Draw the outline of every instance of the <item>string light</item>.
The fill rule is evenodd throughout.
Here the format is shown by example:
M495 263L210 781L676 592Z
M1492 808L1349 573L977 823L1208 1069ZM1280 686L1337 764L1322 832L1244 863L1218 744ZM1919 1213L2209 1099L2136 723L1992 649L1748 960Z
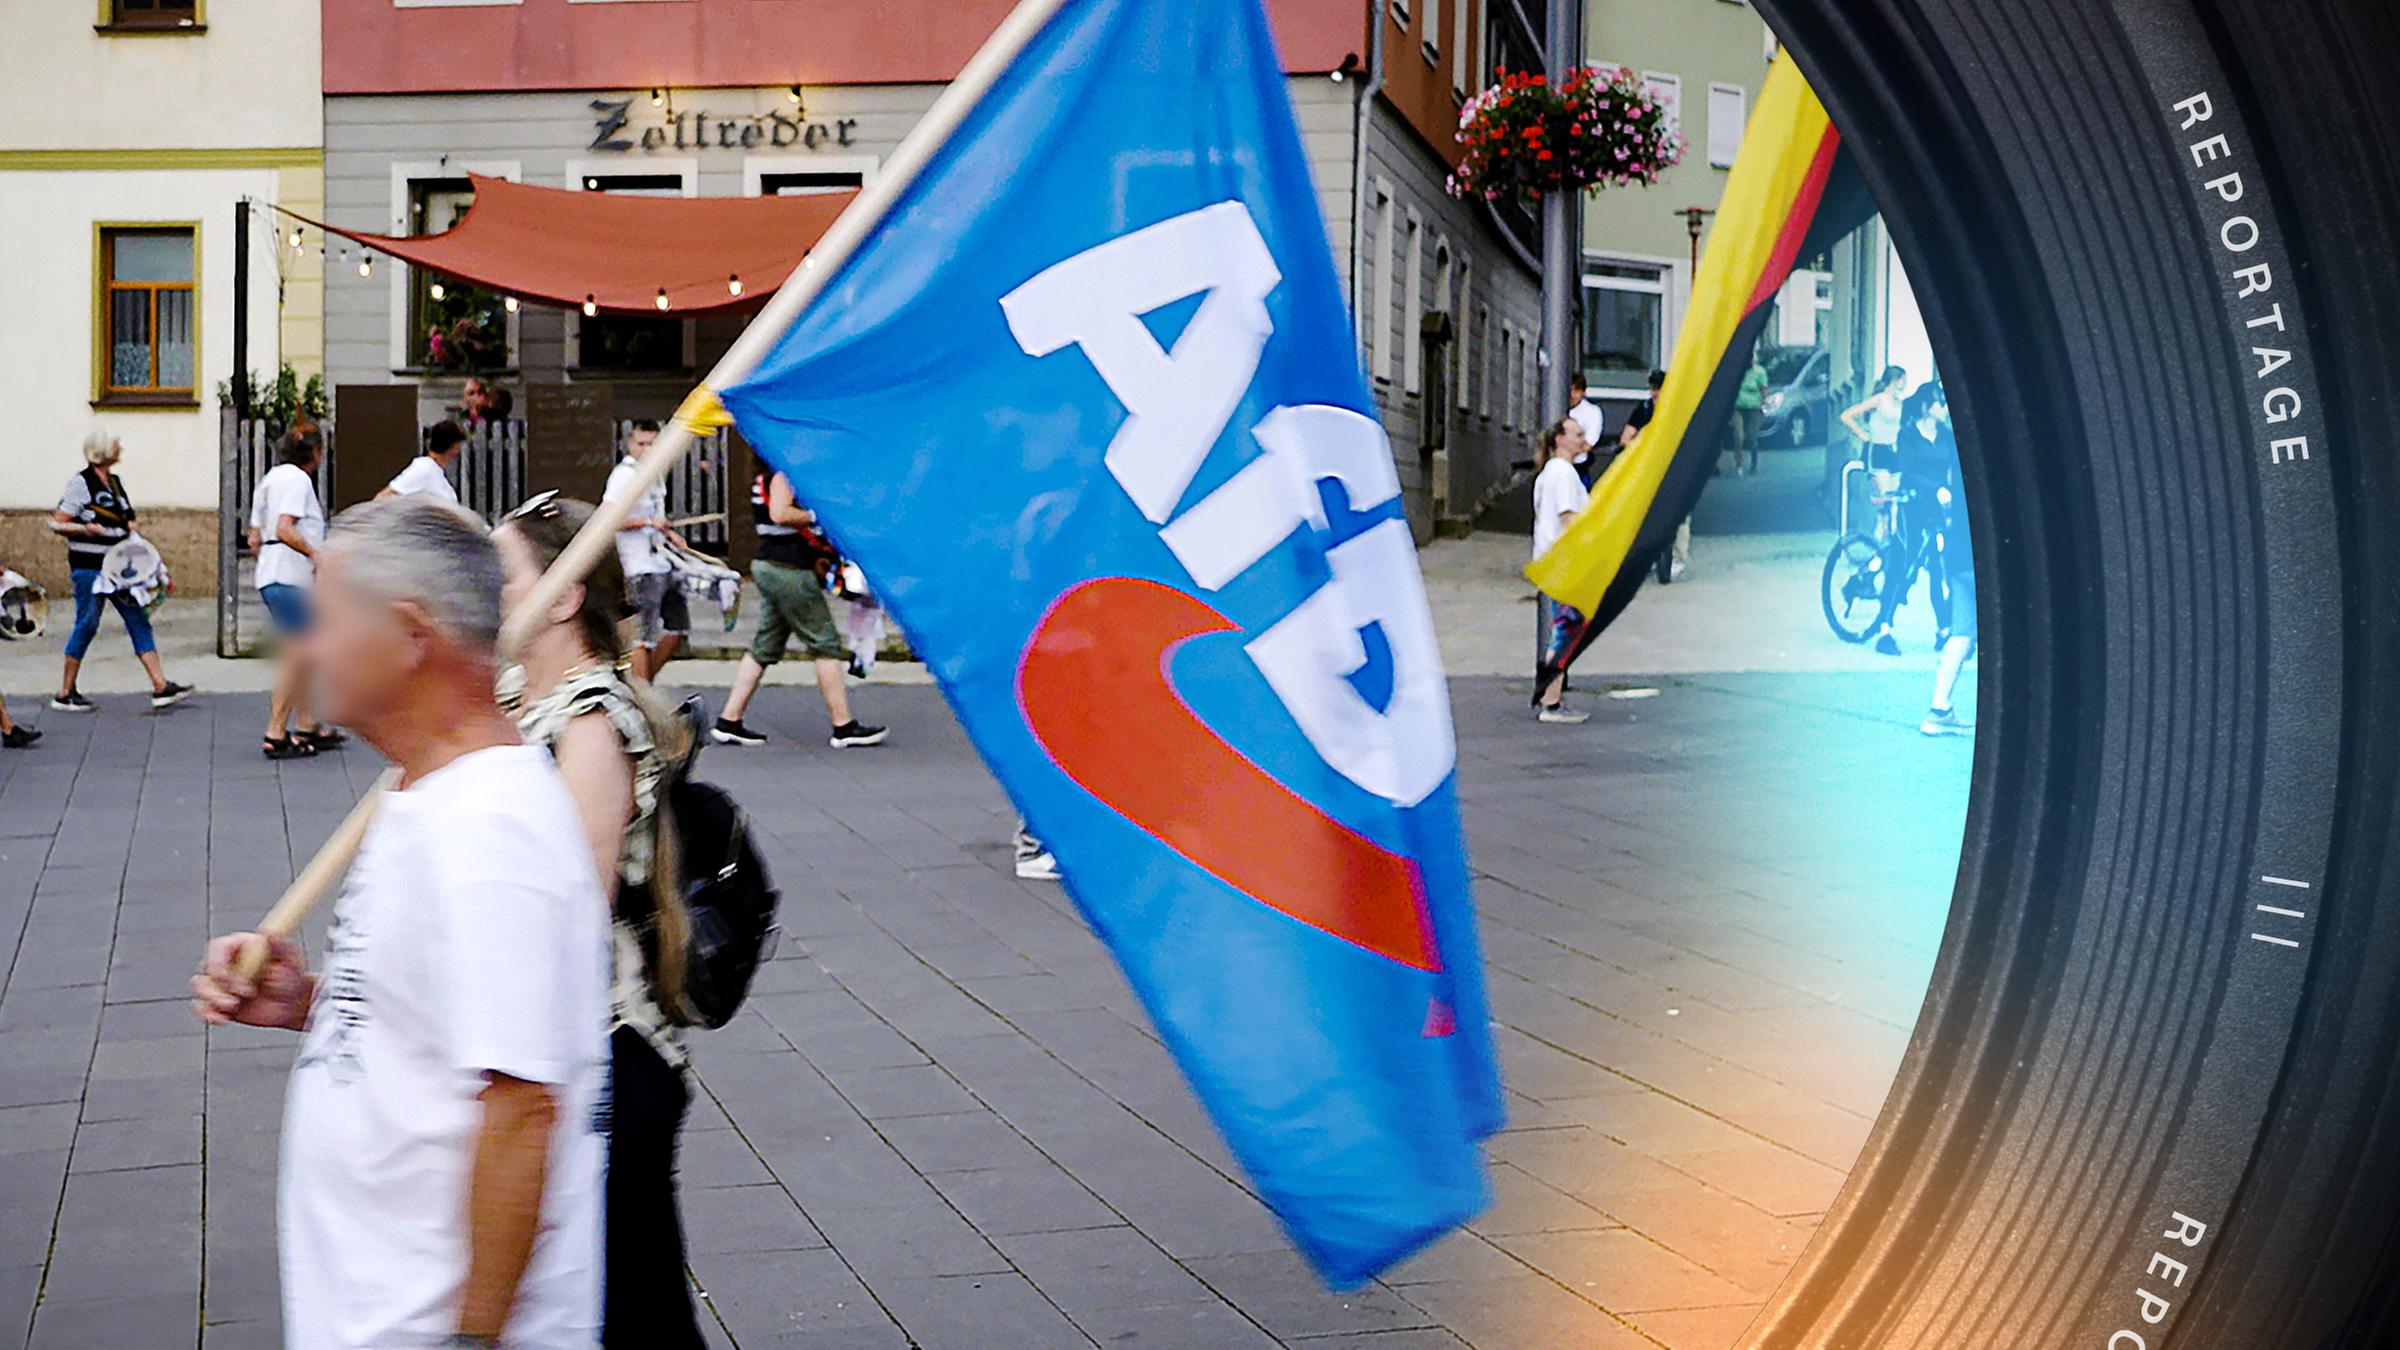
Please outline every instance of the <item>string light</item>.
M662 311L669 310L670 304L665 288L663 286L658 289L655 299L656 308Z
M295 250L300 248L302 241L302 233L296 226L291 232L288 238L289 246Z
M581 311L584 317L595 317L597 313L596 298L588 292L581 306Z
M729 277L728 286L729 295L739 298L743 293L743 284L737 273Z
M503 297L503 307L506 312L513 314L519 311L519 300L512 294Z
M364 279L372 276L372 254L362 253L357 268L358 275Z
M650 101L653 106L660 106L664 101L664 89L655 88L650 91Z
M444 300L446 296L446 289L440 281L434 281L429 285L428 292L431 299L437 302Z

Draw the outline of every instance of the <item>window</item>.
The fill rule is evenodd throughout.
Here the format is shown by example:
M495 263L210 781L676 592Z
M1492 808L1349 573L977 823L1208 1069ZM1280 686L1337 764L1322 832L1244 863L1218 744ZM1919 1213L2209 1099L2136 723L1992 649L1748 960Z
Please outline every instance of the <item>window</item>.
M1453 18L1452 85L1454 94L1462 99L1478 91L1480 84L1471 44L1474 28L1472 20L1478 0L1454 0Z
M1501 402L1503 431L1513 431L1517 428L1518 408L1518 382L1520 351L1518 336L1512 327L1503 325L1503 346Z
M818 195L858 190L863 186L864 176L861 172L853 170L829 172L807 171L783 171L762 173L759 179L758 196L787 196Z
M1469 325L1472 293L1471 257L1462 256L1458 261L1456 297L1452 311L1455 317L1456 341L1454 387L1457 409L1463 413L1471 410L1469 381L1473 378L1474 369L1471 346L1474 335Z
M1653 264L1588 261L1583 279L1584 314L1582 368L1593 389L1645 394L1648 373L1662 364L1666 299L1666 268Z
M160 30L195 29L201 26L203 18L200 0L107 0L102 9L101 28Z
M1389 10L1393 19L1403 31L1407 30L1410 24L1410 9L1407 0L1390 0Z
M1664 112L1671 132L1681 132L1681 99L1682 85L1679 75L1643 70L1641 77Z
M1488 421L1492 414L1491 395L1492 379L1490 369L1493 346L1491 318L1488 306L1477 306L1475 328L1480 339L1477 350L1481 358L1474 366L1472 373L1475 384L1475 398L1476 412Z
M196 269L196 225L103 227L99 239L100 315L97 403L187 406L196 403L197 342Z
M502 368L510 364L506 318L502 297L495 292L410 268L408 272L406 345L401 360L410 369L464 372ZM440 234L454 227L473 203L470 179L448 177L409 180L406 232L411 235Z
M1401 334L1404 391L1410 394L1421 393L1423 385L1423 352L1422 329L1426 311L1424 289L1424 233L1419 216L1412 210L1408 215L1406 230L1404 323Z
M1747 93L1743 86L1712 82L1709 93L1707 138L1709 163L1712 168L1729 169L1736 159L1746 126L1747 112Z
M574 332L577 369L585 371L667 371L687 368L687 320L604 314L578 318ZM678 197L686 195L684 177L678 173L590 175L580 180L583 190L652 197Z
M1423 0L1422 50L1428 63L1438 63L1440 54L1441 28L1440 0ZM1467 0L1453 0L1463 8Z
M1378 182L1375 193L1374 223L1376 231L1374 262L1375 290L1373 302L1364 315L1370 371L1376 380L1388 383L1392 379L1391 340L1394 307L1398 302L1394 284L1395 260L1396 210L1388 185Z

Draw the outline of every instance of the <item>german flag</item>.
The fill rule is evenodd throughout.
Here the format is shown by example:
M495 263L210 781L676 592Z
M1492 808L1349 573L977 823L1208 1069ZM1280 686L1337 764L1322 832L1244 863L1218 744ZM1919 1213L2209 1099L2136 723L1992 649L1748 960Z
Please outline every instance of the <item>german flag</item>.
M1591 503L1553 547L1534 560L1525 573L1543 592L1586 616L1585 625L1559 666L1537 672L1537 689L1572 661L1624 609L1707 485L1739 386L1773 302L1799 259L1814 256L1868 220L1875 209L1821 103L1786 55L1770 67L1724 192L1654 417L1631 448L1617 455L1593 487Z

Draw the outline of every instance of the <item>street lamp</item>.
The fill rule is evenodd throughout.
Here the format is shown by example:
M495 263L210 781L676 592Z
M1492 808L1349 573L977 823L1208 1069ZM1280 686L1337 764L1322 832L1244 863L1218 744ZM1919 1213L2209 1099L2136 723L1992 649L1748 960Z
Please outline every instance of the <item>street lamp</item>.
M1676 212L1686 220L1690 240L1692 279L1695 284L1700 260L1700 245L1705 229L1706 221L1716 213L1712 208L1694 205Z

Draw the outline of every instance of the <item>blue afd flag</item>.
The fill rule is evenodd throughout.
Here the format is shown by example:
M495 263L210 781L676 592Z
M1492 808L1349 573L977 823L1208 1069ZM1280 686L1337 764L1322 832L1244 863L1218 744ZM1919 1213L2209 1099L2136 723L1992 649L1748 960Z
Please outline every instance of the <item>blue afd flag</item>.
M1478 1146L1502 1115L1458 817L1448 699L1391 456L1366 387L1285 82L1258 0L1067 0L755 371L720 395L747 437L867 573L944 689L972 740L1062 866L1068 890L1111 951L1258 1190L1323 1276L1341 1287L1363 1281L1476 1213L1487 1198Z

